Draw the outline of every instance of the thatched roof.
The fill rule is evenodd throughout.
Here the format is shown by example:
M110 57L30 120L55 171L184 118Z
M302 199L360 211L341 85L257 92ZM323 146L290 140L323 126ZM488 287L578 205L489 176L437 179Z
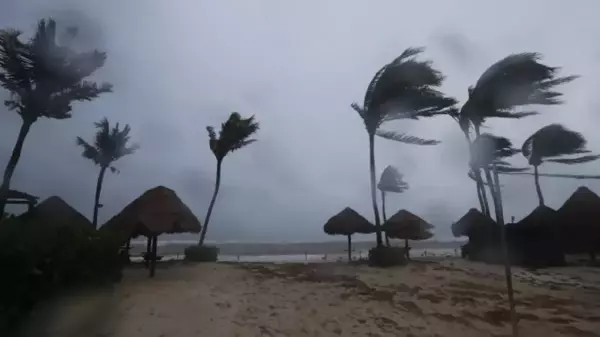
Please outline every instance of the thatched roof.
M556 219L556 215L557 211L547 206L537 206L531 213L521 220L515 224L520 227L524 227L533 228L541 226L546 226L552 224Z
M69 226L94 228L92 224L87 218L72 207L59 197L57 196L51 196L38 204L35 208L14 218L17 221L24 221L28 223L39 224L46 226L52 226L56 227Z
M374 227L368 220L352 209L347 207L340 212L329 219L324 226L325 233L329 235L352 235L357 233L368 234L374 232Z
M456 237L463 236L468 236L471 230L476 226L495 226L496 224L494 220L480 212L480 211L472 207L467 213L456 222L451 227L453 235Z
M590 222L597 223L600 218L600 197L589 189L587 187L581 186L572 194L558 211L558 216L562 221L585 222Z
M424 240L432 237L434 235L429 231L435 227L416 215L406 210L400 210L386 221L381 228L392 238L396 238L412 240Z
M27 193L11 189L11 190L8 191L7 199L21 199L36 204L39 198L39 197L31 195Z
M192 212L189 207L184 204L174 191L163 186L158 186L147 191L128 205L119 213L106 222L101 228L104 230L111 230L121 235L126 239L142 235L143 236L158 235L168 233L184 233L186 232L197 233L201 231L201 225L199 220Z

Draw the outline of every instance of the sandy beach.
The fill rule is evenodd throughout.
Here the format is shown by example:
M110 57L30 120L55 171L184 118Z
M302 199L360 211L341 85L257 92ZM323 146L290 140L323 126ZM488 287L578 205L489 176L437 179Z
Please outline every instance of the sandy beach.
M435 262L416 261L404 267L380 269L342 264L193 264L173 263L160 266L154 279L148 279L144 268L127 268L123 281L113 289L81 293L42 305L35 313L24 336L104 337L275 336L417 336L457 337L480 336L510 336L510 330L502 267L485 265L455 259ZM514 278L521 336L600 336L600 269L584 267L549 268L538 272L514 268Z

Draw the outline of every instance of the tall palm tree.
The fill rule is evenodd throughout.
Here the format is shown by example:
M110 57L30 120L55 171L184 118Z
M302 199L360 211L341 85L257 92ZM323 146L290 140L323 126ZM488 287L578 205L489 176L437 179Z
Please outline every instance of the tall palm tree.
M16 111L22 117L22 123L11 155L4 172L0 193L0 215L4 212L6 198L14 171L19 161L25 140L32 126L39 118L66 119L71 117L72 102L93 100L101 94L112 91L112 86L107 83L98 84L86 79L105 64L106 54L98 51L76 52L67 46L70 40L66 40L67 45L59 45L57 41L57 29L55 20L39 20L36 32L32 38L26 41L21 38L21 32L13 29L0 30L0 85L10 92L10 97L4 102L8 109ZM77 29L69 29L67 38L76 38Z
M406 119L416 120L420 117L430 117L435 115L447 113L447 109L457 103L453 98L445 97L438 89L441 85L444 78L441 72L433 68L431 61L419 61L416 57L423 52L424 48L408 48L398 57L381 68L375 75L367 87L364 102L362 107L355 103L351 105L363 121L368 135L371 191L371 197L375 220L377 247L382 247L381 223L377 204L375 154L374 146L375 140L375 135L407 144L422 145L436 145L438 141L424 139L390 131L379 130L380 126L387 121Z
M384 224L387 220L386 213L386 192L397 193L402 193L409 189L409 185L405 180L404 182L403 176L396 167L389 165L384 170L381 175L379 182L377 186L381 193L382 203L382 214ZM389 237L387 233L385 235L386 245L389 246Z
M114 173L118 171L112 164L124 156L133 154L140 146L136 144L128 146L130 138L129 134L131 129L127 123L124 128L120 129L118 122L112 129L107 118L103 118L101 121L94 123L97 130L95 134L94 142L91 144L87 142L81 137L76 137L76 143L83 148L82 156L94 162L94 164L100 167L99 175L97 179L94 202L93 215L93 226L97 229L97 222L100 196L105 173L108 168Z
M221 168L223 160L228 153L238 150L256 141L256 139L249 138L254 135L259 129L259 123L255 121L255 117L243 118L236 112L232 112L226 122L222 123L218 136L213 127L209 126L206 128L209 136L209 146L217 161L216 179L214 192L205 218L205 222L200 236L199 245L203 245L213 208L218 194L221 178Z
M493 64L483 73L474 86L469 88L469 97L456 117L460 120L463 131L468 139L470 126L474 128L475 136L479 136L481 127L487 118L521 118L538 114L534 111L523 111L518 109L534 104L541 105L555 105L563 103L561 99L562 93L555 90L557 86L574 81L579 76L558 76L559 68L547 66L539 62L541 55L537 53L519 53L510 55ZM487 180L487 184L491 194L494 194L494 183L489 168L483 168ZM480 194L483 182L480 170L475 170L474 172ZM482 190L485 196L485 189Z
M471 166L478 170L482 168L493 171L493 181L488 181L488 183L493 183L495 187L493 190L492 196L496 213L496 222L501 228L501 244L505 269L505 274L509 304L513 337L518 337L518 333L517 320L512 281L512 274L507 245L502 201L501 188L499 180L499 172L498 167L512 167L502 159L512 156L520 151L514 148L511 141L506 138L496 136L489 134L480 134L473 142L471 148Z
M539 200L539 205L544 206L544 199L539 181L539 166L545 162L561 163L570 165L584 163L597 160L600 156L596 155L589 155L590 151L586 149L586 140L582 134L575 131L570 130L559 124L551 124L541 128L525 140L522 146L522 153L527 158L529 163L534 169L534 178L536 190Z

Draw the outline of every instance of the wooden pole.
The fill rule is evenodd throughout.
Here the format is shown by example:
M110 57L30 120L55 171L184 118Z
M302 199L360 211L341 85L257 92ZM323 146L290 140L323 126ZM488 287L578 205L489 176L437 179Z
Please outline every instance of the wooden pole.
M352 261L351 250L351 235L347 235L348 255L348 262L350 262Z
M153 235L152 238L152 249L150 261L150 277L154 277L155 273L156 262L157 254L157 235Z
M505 267L505 275L507 287L512 333L513 337L519 337L518 326L518 320L515 307L514 296L510 258L507 245L506 234L506 227L504 223L502 201L501 190L500 188L498 172L495 164L492 165L496 189L496 195L494 196L497 200L496 204L499 208L497 215L497 224L502 227L500 228L501 236L501 243Z
M152 237L150 234L147 238L147 246L146 253L144 261L146 268L149 268L149 263L151 254L152 244Z

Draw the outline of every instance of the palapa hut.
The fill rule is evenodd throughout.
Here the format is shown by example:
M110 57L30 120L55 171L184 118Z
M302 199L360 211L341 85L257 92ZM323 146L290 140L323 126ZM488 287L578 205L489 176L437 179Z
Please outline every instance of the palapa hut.
M57 227L70 226L93 229L93 225L87 218L65 202L64 200L57 196L51 196L38 204L38 205L31 210L16 217L15 220L23 223L38 224L47 227Z
M200 221L172 190L163 186L158 186L147 191L128 205L119 213L106 222L100 229L113 231L121 240L129 246L129 241L133 238L140 236L148 237L146 259L149 263L150 277L154 276L157 254L157 237L162 234L173 233L199 233L201 229Z
M589 189L581 185L570 197L557 212L557 221L563 249L567 254L577 254L586 253L590 254L591 259L595 260L596 252L600 251L600 197Z
M23 204L28 206L28 211L32 210L38 202L39 197L31 195L27 193L11 189L8 192L6 199L6 204Z
M433 233L429 231L435 227L416 215L406 210L400 210L390 218L382 225L383 229L390 238L403 239L405 240L405 252L407 259L410 259L408 240L425 240L433 237Z
M564 265L565 261L556 224L556 211L546 206L539 206L519 222L507 224L506 228L507 236L507 243L509 250L512 264L534 267L543 267Z
M374 226L368 220L352 209L347 207L340 212L329 219L324 226L324 232L329 235L343 235L347 236L348 248L348 261L350 262L352 259L351 253L352 249L351 236L358 233L361 234L369 234L374 232Z
M472 260L486 262L497 261L500 257L500 227L489 217L485 215L475 208L471 208L467 213L452 225L452 232L455 237L466 236L469 238L468 243L462 247L462 255Z

